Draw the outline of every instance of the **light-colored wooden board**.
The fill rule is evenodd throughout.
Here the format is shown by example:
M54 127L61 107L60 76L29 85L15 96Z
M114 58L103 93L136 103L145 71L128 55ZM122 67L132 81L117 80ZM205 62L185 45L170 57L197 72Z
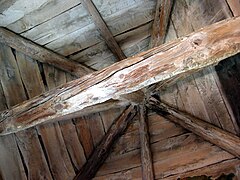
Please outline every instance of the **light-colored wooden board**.
M0 26L7 26L7 25L16 21L21 18L26 14L27 14L39 8L50 1L50 0L35 1L21 0L16 0L7 7L6 10L2 10L1 14L0 15Z
M88 47L95 45L103 40L99 33L94 24L90 24L80 29L66 35L53 41L50 42L45 46L57 52L66 56L79 51ZM153 9L155 3L151 1L147 1L136 7L132 7L126 12L116 13L113 15L106 18L105 17L105 21L110 29L110 30L114 36L122 33L146 23L151 21L153 17ZM44 43L36 41L41 44L46 44Z
M116 58L114 56L108 49L105 43L101 42L78 53L70 57L75 60L82 63L86 64L86 65L98 70L108 66L116 62ZM151 22L132 30L117 36L115 36L116 40L118 41L121 48L128 57L138 53L146 49L148 41L147 37L148 38L150 34Z
M77 0L67 0L69 1L61 0L49 0L48 2L44 4L40 7L26 14L22 17L16 21L12 22L12 23L7 25L7 28L17 33L21 33L35 27L36 26L50 20L51 19L65 12L79 4L81 3Z
M69 34L76 31L81 31L81 33L84 33L84 30L87 30L86 27L90 26L92 27L91 31L95 30L95 32L99 32L95 29L95 27L92 20L87 11L83 6L84 5L80 4L54 18L31 29L21 34L24 36L42 45L46 44L55 40L61 38L65 35ZM110 19L113 25L113 19L114 19L120 15L121 15L130 9L134 9L138 6L139 6L144 3L143 2L139 0L138 0L136 4L130 1L124 0L125 3L124 3L117 1L112 2L108 4L108 8L113 10L110 15L106 10L102 12L105 12L109 15L107 16L106 17L106 21L109 26L108 20L107 19ZM114 8L115 4L117 6L119 3L123 5L118 9ZM100 8L106 8L106 5L104 5ZM110 30L115 34L112 30L110 25ZM106 15L102 13L103 17ZM101 13L101 11L103 9L99 9Z

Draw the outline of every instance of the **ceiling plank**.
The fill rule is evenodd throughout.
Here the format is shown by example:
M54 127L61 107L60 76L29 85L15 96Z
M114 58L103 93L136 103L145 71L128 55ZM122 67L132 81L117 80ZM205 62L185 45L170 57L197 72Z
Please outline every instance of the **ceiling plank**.
M4 28L0 27L0 42L5 44L39 61L43 63L46 63L54 66L64 71L68 72L77 77L81 77L94 71L88 67L78 63L75 61L68 59L63 56L56 53L33 42L27 39L8 30Z
M164 114L163 116L168 119L180 125L190 131L191 131L206 140L213 144L214 144L232 154L239 158L240 156L240 138L237 136L231 133L225 131L209 123L199 119L186 113L179 111L167 105L152 97L151 97L149 102L151 110L152 109L157 111L155 112L159 112Z
M92 0L81 0L82 3L88 11L92 18L95 24L99 30L104 39L107 44L109 48L112 52L118 59L119 60L125 59L126 57L125 55L118 44L113 36L113 35L107 26L107 25L99 12L96 7L93 3Z
M110 153L111 149L128 126L128 125L134 117L136 113L136 108L135 110L134 106L129 106L121 115L111 126L104 137L100 143L96 148L86 163L74 179L75 180L88 179L92 179L95 175Z
M146 117L147 119L146 106L144 105L139 105L140 110L139 113L140 116L139 121L139 129L140 139L141 155L142 173L142 179L145 180L153 180L154 178L153 167L151 151L150 146L150 142L149 138L148 127Z
M160 45L163 44L165 39L168 27L169 22L170 20L171 12L173 4L173 0L158 0L156 6L154 21L153 23L152 30L151 38L150 43L150 48L152 48Z
M233 16L240 16L240 0L226 0L233 14Z
M211 65L215 65L222 60L234 55L240 52L240 17L236 17L216 23L210 26L204 28L187 36L144 52L108 67L104 69L85 76L76 80L70 82L30 100L24 102L10 109L0 113L0 134L7 134L19 131L39 124L45 122L62 119L67 115L83 110L83 109L106 101L112 99L119 98L119 96L133 92L155 83L163 81L183 73L190 73Z

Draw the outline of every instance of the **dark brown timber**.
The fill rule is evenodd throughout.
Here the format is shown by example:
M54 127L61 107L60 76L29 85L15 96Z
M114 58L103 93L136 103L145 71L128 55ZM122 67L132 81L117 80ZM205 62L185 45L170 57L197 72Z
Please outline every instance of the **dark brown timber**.
M230 153L239 158L240 158L240 139L239 137L235 135L225 131L209 123L192 116L186 113L177 110L163 103L152 97L151 97L149 102L150 106L150 108L162 113L164 117L180 125L188 130L192 132L213 144L214 144Z
M85 6L89 13L91 15L94 22L104 39L107 44L109 48L112 52L118 59L119 60L125 59L126 57L125 55L116 41L111 32L107 26L107 25L103 19L101 15L93 3L92 0L81 0L82 4Z
M135 110L134 106L129 106L121 115L111 126L99 145L97 147L92 154L89 159L74 179L75 180L79 180L92 179L95 175L100 167L104 162L110 153L113 146L117 141L122 134L124 132L128 125L134 117L136 113L136 108Z
M139 123L140 142L141 150L141 155L142 173L142 179L145 180L153 180L154 178L153 168L151 152L150 147L148 130L148 126L146 121L147 115L146 110L146 106L144 105L139 105L139 116L140 114Z
M167 30L168 25L170 20L170 16L173 4L173 0L158 0L157 2L155 14L154 20L152 28L151 40L150 41L150 48L152 48L160 45L163 44L166 36Z
M64 71L66 71L77 77L81 77L94 71L94 70L88 67L78 63L75 61L68 59L63 56L58 54L35 43L27 39L8 30L4 28L0 27L0 42L5 44L39 61L43 63L46 63L54 66Z
M114 64L104 69L85 76L76 80L72 81L32 99L24 102L0 113L0 135L16 132L36 125L45 122L62 119L65 116L83 110L83 109L106 101L112 99L117 99L119 96L133 92L155 83L160 82L184 73L190 73L198 70L210 65L215 65L222 60L234 55L240 52L240 17L236 17L213 24L189 35L139 54L133 57Z

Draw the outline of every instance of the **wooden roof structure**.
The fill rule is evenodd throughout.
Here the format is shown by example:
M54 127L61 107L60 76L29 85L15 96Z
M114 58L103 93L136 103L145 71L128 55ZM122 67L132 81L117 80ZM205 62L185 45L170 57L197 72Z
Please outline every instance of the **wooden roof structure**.
M72 179L185 179L189 178L198 179L240 179L240 173L240 72L240 0L113 0L38 0L34 1L22 0L1 0L0 5L0 151L0 179L6 180L45 179L67 180Z

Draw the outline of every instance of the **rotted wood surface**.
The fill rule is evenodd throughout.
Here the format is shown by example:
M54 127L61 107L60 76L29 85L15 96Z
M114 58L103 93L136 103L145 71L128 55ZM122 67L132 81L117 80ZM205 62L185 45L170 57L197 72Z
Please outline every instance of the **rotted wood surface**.
M150 108L152 104L152 109L164 114L165 113L167 114L163 115L168 119L176 123L189 130L203 138L208 141L212 143L232 154L239 158L240 156L240 138L237 136L233 134L227 132L211 124L199 119L192 116L186 113L177 110L163 103L152 97L151 97L149 102L150 106Z
M95 24L99 30L101 34L105 40L105 41L112 52L117 58L119 60L125 59L126 57L125 55L116 41L104 20L92 1L93 0L81 0L81 1L88 11L90 15L91 15L93 20Z
M104 102L112 98L117 98L121 95L130 93L152 84L165 80L183 73L195 71L207 66L216 64L226 58L237 54L240 50L240 28L240 16L220 22L209 26L182 38L144 52L108 67L104 69L85 76L82 78L75 80L23 103L16 106L9 110L3 111L0 115L1 124L0 129L1 134L7 134L19 131L36 125L41 123L60 119L64 116L79 111L90 106Z
M121 135L125 130L130 122L132 120L136 113L136 108L135 110L134 106L129 106L122 114L112 125L104 137L94 151L86 163L74 179L76 180L87 179L92 179L95 175L100 167L106 159L110 153L112 147L117 141Z
M94 70L91 69L72 60L70 60L66 58L65 57L45 48L44 48L37 44L8 30L4 28L0 28L0 42L5 44L21 52L26 54L31 57L40 61L40 62L49 64L68 72L78 77L81 77L94 71Z
M150 143L148 131L148 127L146 117L147 119L147 114L145 105L139 105L139 131L140 137L141 151L141 155L142 173L142 179L145 180L153 180L154 178L153 167L152 160L152 156L150 147Z

